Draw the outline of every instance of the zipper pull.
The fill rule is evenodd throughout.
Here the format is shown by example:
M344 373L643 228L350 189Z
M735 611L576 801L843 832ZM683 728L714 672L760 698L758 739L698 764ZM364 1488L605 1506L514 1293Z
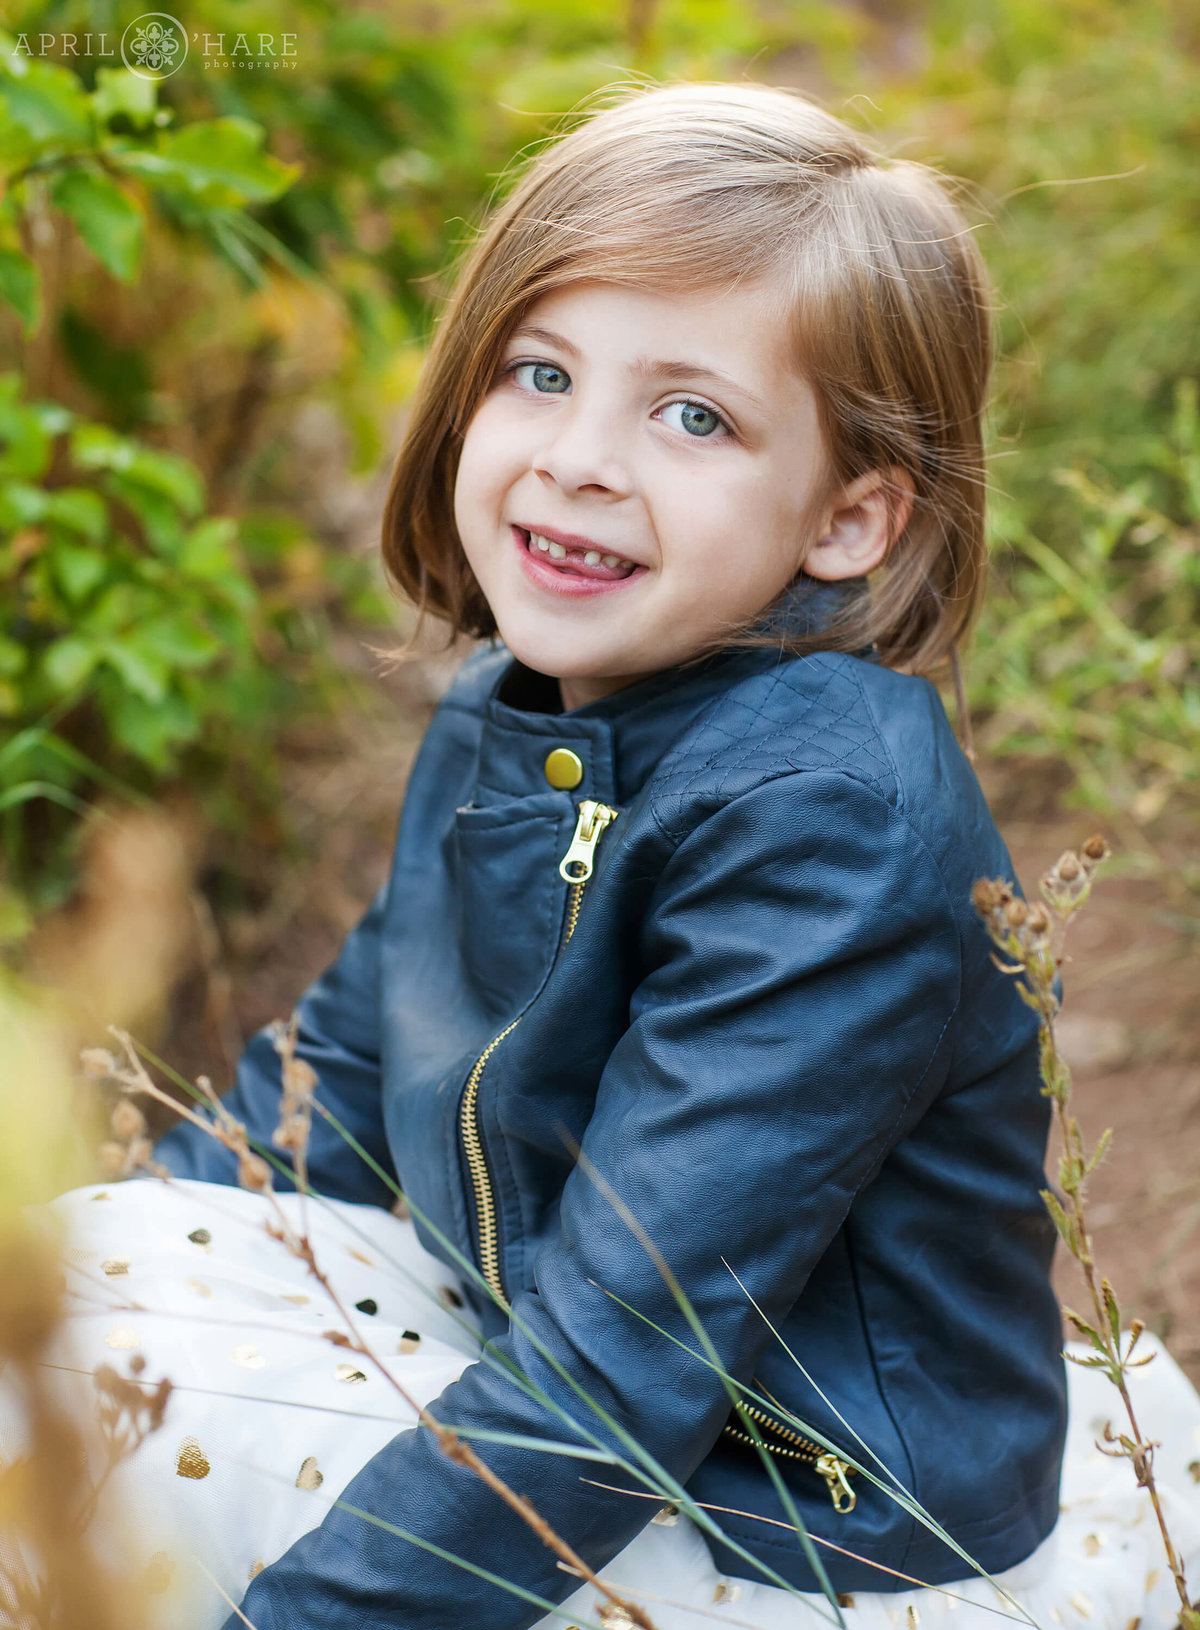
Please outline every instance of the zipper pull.
M826 1483L834 1509L838 1514L847 1514L855 1508L857 1497L846 1478L850 1467L832 1453L826 1452L819 1456L815 1462L815 1468Z
M595 850L602 832L619 816L617 810L591 799L580 801L576 828L569 848L559 865L559 873L567 883L581 884L591 877Z

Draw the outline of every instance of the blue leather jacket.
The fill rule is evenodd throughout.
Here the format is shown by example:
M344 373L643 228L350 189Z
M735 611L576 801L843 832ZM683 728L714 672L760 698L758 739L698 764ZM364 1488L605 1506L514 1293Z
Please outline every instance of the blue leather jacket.
M757 1452L730 1423L730 1402L647 1252L575 1153L580 1147L668 1261L727 1370L861 1460L877 1455L983 1567L998 1572L1030 1554L1055 1523L1066 1404L1057 1307L1047 1279L1054 1237L1040 1197L1049 1110L1039 1090L1034 1019L994 964L968 895L979 875L1013 875L1010 860L931 684L845 654L731 650L564 714L555 684L490 646L470 658L438 708L411 773L390 878L336 962L302 999L302 1052L320 1073L320 1096L434 1225L475 1262L515 1315L475 1293L497 1364L473 1363L432 1407L443 1422L563 1441L573 1418L613 1443L560 1373L576 1380L699 1501L773 1519L721 1515L725 1535L800 1589L818 1585ZM427 1550L337 1509L250 1585L244 1610L260 1630L521 1630L542 1610ZM347 1502L554 1602L576 1587L548 1549L487 1488L418 1429L401 1432L347 1487ZM837 1591L901 1589L871 1562L935 1583L964 1577L962 1560L887 1495L761 1410L761 1432L808 1528L864 1560L823 1553ZM480 1452L597 1569L628 1543L657 1507L594 1482L638 1486L612 1467L487 1441ZM313 1186L333 1197L390 1205L389 1190L320 1119L310 1155ZM277 1119L278 1062L265 1033L248 1046L229 1105L265 1143ZM185 1126L163 1139L158 1154L179 1176L234 1181L227 1153ZM579 763L576 786L551 786L546 761L564 749ZM710 1539L720 1570L752 1576L744 1555ZM582 887L559 872L571 844L593 870ZM504 1365L523 1371L563 1413L555 1413L513 1383ZM418 1226L427 1248L450 1261L435 1235Z

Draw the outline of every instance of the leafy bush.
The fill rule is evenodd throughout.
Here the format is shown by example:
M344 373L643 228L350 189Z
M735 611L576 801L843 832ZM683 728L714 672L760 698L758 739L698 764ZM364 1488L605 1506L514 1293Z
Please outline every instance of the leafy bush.
M298 519L262 505L241 518L209 512L205 477L195 461L56 402L31 396L16 369L0 375L0 720L12 733L0 741L0 809L9 874L19 883L62 888L68 882L73 821L95 786L124 797L160 792L182 777L210 796L230 765L249 765L248 777L269 778L271 758L243 751L247 731L276 736L294 700L280 655L311 642L302 626L311 596L278 593L288 554L302 555L308 540ZM161 221L192 246L202 268L218 249L246 280L262 280L259 253L288 257L247 211L279 195L297 172L263 151L263 129L234 115L169 129L174 114L157 107L154 83L101 67L91 91L67 68L6 51L0 58L0 296L16 312L28 341L58 342L69 362L88 327L62 294L62 257L50 267L51 302L43 298L43 245L64 219L93 261L100 294L136 281L148 238ZM361 572L333 570L329 593L361 598ZM310 647L299 666L321 660ZM119 421L119 403L103 402Z
M998 545L1010 553L995 597L1006 616L993 607L976 646L975 671L979 700L991 710L989 740L998 750L1057 757L1072 770L1076 787L1094 807L1125 810L1139 826L1152 823L1174 797L1194 794L1200 769L1195 748L1200 731L1200 425L1195 382L1186 381L1177 390L1173 421L1166 432L1146 444L1146 468L1122 487L1078 468L1058 471L1057 481L1076 508L1069 552L1035 533L1011 499L997 504L993 528Z
M0 755L0 807L11 811L38 795L74 809L81 776L110 782L135 766L166 778L178 769L182 750L235 712L239 672L256 663L257 590L237 556L235 521L203 514L204 490L193 466L51 404L21 401L16 374L0 378L0 713L20 728ZM92 762L50 725L81 706L87 706L99 763Z

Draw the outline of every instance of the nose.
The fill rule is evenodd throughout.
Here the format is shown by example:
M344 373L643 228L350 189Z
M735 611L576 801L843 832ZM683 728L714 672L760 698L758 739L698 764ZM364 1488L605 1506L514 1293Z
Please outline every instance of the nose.
M594 403L585 406L577 395L562 403L532 459L533 471L546 486L553 486L570 495L585 494L615 500L628 497L634 488L627 449L623 444L618 416Z

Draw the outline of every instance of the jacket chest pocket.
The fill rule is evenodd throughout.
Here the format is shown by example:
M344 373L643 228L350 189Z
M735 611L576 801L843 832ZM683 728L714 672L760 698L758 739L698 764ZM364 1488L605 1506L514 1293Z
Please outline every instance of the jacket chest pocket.
M483 806L467 805L456 810L453 844L455 931L463 974L482 1012L492 1021L512 1017L533 998L554 960L561 929L566 888L557 867L571 836L574 810L566 795L549 795Z

